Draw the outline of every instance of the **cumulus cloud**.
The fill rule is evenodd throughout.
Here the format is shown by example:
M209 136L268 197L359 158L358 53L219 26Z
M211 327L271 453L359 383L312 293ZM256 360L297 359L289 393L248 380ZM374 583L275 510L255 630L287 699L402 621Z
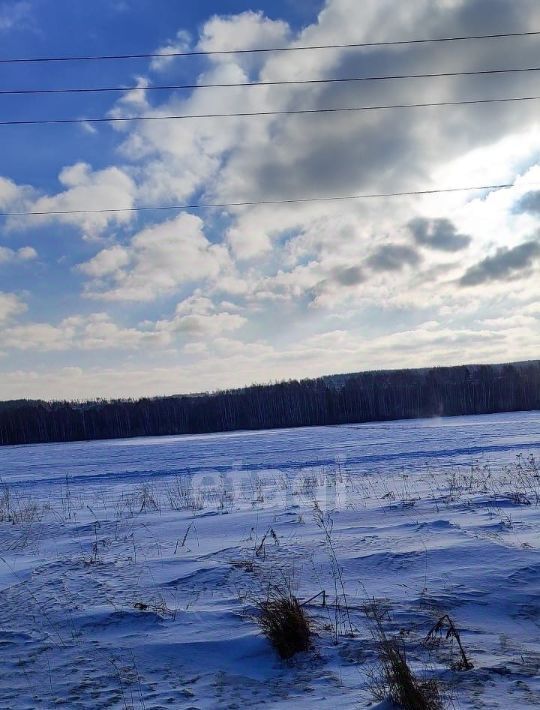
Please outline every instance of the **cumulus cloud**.
M499 111L486 123L481 110L457 109L437 112L417 110L414 114L395 111L381 112L376 115L336 115L331 122L317 117L273 122L270 127L272 134L272 151L252 152L249 141L232 155L227 167L235 178L241 170L244 178L241 185L248 196L295 194L338 193L365 187L402 187L404 175L411 184L424 179L429 166L501 135L510 125L515 126L515 113L512 107ZM342 42L366 39L393 39L397 36L416 36L419 25L435 35L449 29L466 34L480 19L485 22L486 0L449 3L409 3L398 6L386 0L359 3L348 0L334 0L327 3L317 22L307 28L298 39L299 44L333 42L338 31ZM395 49L355 53L339 50L295 58L294 68L287 56L270 57L263 70L264 79L294 75L329 76L381 73L395 61ZM314 107L392 102L410 99L410 85L403 82L356 86L322 86L317 90L301 88L286 92L268 92L279 108L298 106ZM423 72L426 65L463 67L497 61L497 46L468 46L457 56L454 48L432 46L419 53L412 47L399 51L400 71ZM462 77L447 81L414 83L415 98L455 98L477 88L474 78ZM508 27L519 27L538 18L538 7L530 0L516 6L497 1L497 8L489 13ZM532 58L532 47L515 49L520 59ZM228 193L238 185L227 180L222 190ZM533 121L533 107L524 117L525 121ZM415 171L409 170L414 154Z
M31 206L31 211L44 212L57 212L58 214L30 218L33 223L61 222L80 228L87 237L94 238L100 236L104 230L112 225L127 224L132 220L131 212L121 212L85 213L84 210L102 210L133 207L136 191L135 184L129 175L118 167L110 167L94 172L89 164L80 162L65 168L60 172L59 181L65 189L56 195L39 197ZM82 212L73 214L60 214L63 212L78 211Z
M449 161L498 140L515 127L515 114L511 105L501 107L486 125L482 107L453 108L436 113L429 111L334 115L332 121L315 117L208 120L137 125L127 134L123 146L123 156L144 166L138 179L140 200L148 202L184 200L202 187L208 200L235 201L387 190L429 186L431 173ZM295 37L289 25L252 12L212 18L202 27L197 49L213 51L239 47L331 43L338 31L343 41L375 37L382 40L415 33L419 25L436 34L449 28L464 35L485 16L485 0L433 4L422 2L397 8L388 0L357 3L346 0L329 0L317 20ZM386 223L393 230L401 214L410 220L411 201L382 201L376 206L351 203L282 207L229 209L231 223L225 238L236 259L255 262L268 256L276 244L288 256L294 251L288 247L316 229L322 214L337 222L346 213L351 221L367 225L355 238L357 250L365 250L367 242L383 241L383 227L377 236L376 225ZM138 108L150 114L213 112L218 104L223 111L279 109L409 101L410 83L375 82L362 84L253 89L195 90L188 98L176 94L161 103L150 103L142 92L137 92ZM298 53L293 64L288 55L219 55L208 58L199 82L291 79L385 73L395 64L395 49L359 53L338 49L322 53ZM400 48L399 57L402 71L422 72L428 62L444 68L471 69L472 65L498 62L497 47L489 42L468 45L459 55L444 45ZM415 242L436 252L456 252L468 245L471 236L461 233L451 221L443 217L413 224ZM473 77L457 77L447 80L414 83L415 98L454 100L478 89ZM497 0L497 15L511 28L540 19L539 7L531 0L526 0L517 8ZM325 247L340 251L331 228L318 241L309 258L323 260ZM516 62L532 59L532 48L513 44ZM527 107L521 117L524 128L535 123L534 107ZM512 89L522 80L526 86L527 77L512 77ZM415 257L408 253L405 264ZM502 89L507 79L500 77Z
M540 243L536 241L529 241L511 249L505 247L498 249L494 255L487 258L467 270L460 280L460 285L465 287L478 286L489 282L508 281L529 274L535 262L540 259Z
M134 370L128 387L150 393L197 382L196 389L275 377L370 367L483 359L503 359L532 352L537 341L524 338L525 321L517 339L496 323L501 304L491 305L493 289L478 289L473 304L464 285L505 282L505 299L528 304L539 292L533 279L518 283L517 276L528 275L538 257L531 235L538 210L531 194L525 211L513 207L535 179L540 133L534 103L522 104L517 122L514 104L440 108L327 115L163 121L117 125L117 165L99 171L81 162L62 171L59 194L42 197L0 178L0 203L60 210L193 202L230 202L398 191L489 183L516 183L511 190L367 200L250 206L204 211L204 221L187 213L158 224L153 212L136 224L132 215L73 215L27 220L24 225L61 222L109 241L77 267L87 296L108 301L136 302L134 313L144 308L148 322L130 329L108 322L73 324L51 318L52 330L26 332L27 342L93 342L84 334L86 327L109 329L111 342L182 344L190 369ZM254 12L210 18L192 40L174 28L161 49L225 50L238 47L343 43L417 36L419 26L425 36L480 34L540 25L538 0L450 0L397 3L393 0L326 0L319 16L297 33L285 22ZM191 83L233 83L379 74L406 73L470 70L499 66L502 49L509 65L528 66L537 62L535 43L496 41L444 45L407 46L356 51L340 49L295 54L217 55L197 60ZM279 110L411 102L460 100L485 93L485 80L466 76L429 80L278 87L206 89L163 93L145 91L151 80L142 74L135 79L138 87L116 103L110 115L150 115ZM496 78L496 95L533 93L534 75L524 74ZM255 330L270 340L280 330L279 348L246 341ZM102 387L97 373L70 378L85 388ZM181 300L174 313L156 312L163 298ZM166 72L175 65L159 57L148 72ZM311 341L309 335L327 328L329 335ZM421 320L439 325L415 326Z
M13 181L7 178L0 176L0 209L3 211L23 211L27 204L34 194L34 190L29 186L18 185Z
M0 323L4 323L14 317L26 311L27 307L26 305L16 294L3 292L0 291Z
M203 185L208 185L216 178L228 153L247 139L247 133L260 132L263 127L246 119L206 119L197 121L180 121L150 122L137 125L127 132L121 148L122 156L131 161L144 163L144 169L135 172L138 180L138 198L148 203L155 203L185 199ZM171 114L214 113L218 104L222 112L236 112L241 105L243 110L256 109L265 99L264 92L257 94L243 88L197 89L186 97L185 93L175 92L162 103L152 103L144 91L131 92L122 98L111 112L112 116L133 115L134 111L156 117ZM196 49L202 51L220 51L235 47L262 47L277 44L287 44L289 29L287 23L268 19L260 13L248 12L228 17L215 16L203 25ZM217 55L209 58L207 65L198 77L200 83L241 83L250 80L250 72L265 60L252 58L248 55ZM183 47L187 39L181 32L179 42L173 42L168 51ZM163 68L165 59L157 58L158 68ZM144 87L146 79L140 77L139 86Z
M13 294L0 293L0 341L4 349L41 352L119 350L135 351L144 347L174 347L177 342L192 344L221 336L238 330L248 321L240 315L215 305L210 299L197 295L188 298L178 304L172 317L155 322L146 321L134 327L122 326L115 322L109 314L101 312L85 315L68 316L57 323L39 322L15 323L11 322L26 310L25 305Z
M450 220L445 218L435 219L427 219L422 217L418 217L408 222L408 227L415 241L419 245L446 252L456 252L465 249L471 242L470 236L459 233L456 227Z
M72 350L133 349L149 344L167 345L170 341L168 334L151 330L147 331L134 328L123 328L114 323L106 313L97 313L89 316L73 316L65 319L56 325L45 323L32 323L16 325L4 328L1 333L3 347L12 349L42 352Z
M116 244L115 246L102 250L94 257L78 267L80 271L89 276L96 278L108 277L117 273L130 262L130 256L128 250Z
M177 305L174 317L170 320L164 320L156 322L156 330L160 332L182 334L194 340L210 337L216 337L224 333L239 330L248 320L237 313L231 313L227 311L219 311L210 299L198 296L192 296Z
M93 278L87 292L91 297L114 301L150 301L161 295L173 293L184 285L207 279L215 279L229 264L227 249L220 245L213 244L204 236L202 220L194 215L183 213L173 219L147 228L136 234L125 247L113 247L101 251L91 260L79 265L79 270Z
M157 49L155 53L159 54L161 53L165 55L188 51L190 49L191 41L191 37L189 33L184 30L179 30L176 34L176 36L173 41L167 43ZM176 60L172 55L153 58L150 64L150 69L156 72L161 72L168 68Z
M125 136L120 152L126 159L145 167L134 171L138 185L138 200L149 204L184 200L204 185L209 194L227 156L239 146L254 139L257 134L266 142L265 122L239 118L190 121L150 122L137 125L125 132L125 127L119 127ZM224 112L236 112L241 105L243 111L255 110L267 104L266 92L227 87L222 89L199 89L186 96L185 92L175 92L161 103L151 103L157 96L147 96L144 91L131 92L122 98L111 112L112 116L133 115L134 111L155 117L170 114L214 113L217 105ZM246 12L230 16L214 16L203 25L196 49L202 51L219 51L239 47L260 47L289 44L290 29L286 22L269 19L259 12ZM200 83L240 83L248 81L261 70L266 57L255 55L217 55L210 57L197 79ZM169 52L184 47L187 39L181 31L179 38L169 45ZM158 68L164 68L165 59L157 58ZM145 80L140 76L138 85L145 86Z
M283 46L288 43L290 36L290 27L285 21L268 19L262 12L247 11L233 16L217 15L206 22L203 28L197 49L208 52L225 51L240 48L247 49ZM230 62L231 58L227 55L223 58L218 55L211 60L217 62ZM253 61L249 57L240 59L242 61Z
M120 367L114 363L88 368L16 369L3 375L1 384L3 397L28 396L55 397L142 396L211 390L221 387L243 386L248 382L268 382L270 372L277 378L316 376L338 372L353 372L359 369L372 369L429 366L435 361L440 365L470 362L502 362L509 359L536 357L540 346L540 335L527 329L517 333L514 327L506 331L484 327L476 328L451 328L435 322L428 322L415 328L395 330L379 337L341 329L325 331L281 348L262 343L249 343L216 337L215 347L206 348L202 343L193 343L194 347L188 347L187 360L164 366L147 366L135 363Z
M38 255L35 249L29 246L20 248L17 251L9 248L0 246L0 264L24 262L35 259Z

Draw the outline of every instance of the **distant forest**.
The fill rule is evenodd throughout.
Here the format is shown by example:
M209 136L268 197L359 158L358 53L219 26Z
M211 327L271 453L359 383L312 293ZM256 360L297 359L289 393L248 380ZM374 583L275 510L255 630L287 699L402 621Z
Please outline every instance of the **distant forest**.
M20 400L0 403L0 445L200 433L354 423L439 416L467 415L540 409L540 360L502 365L481 365L370 372L291 381L212 393L137 399L59 402Z

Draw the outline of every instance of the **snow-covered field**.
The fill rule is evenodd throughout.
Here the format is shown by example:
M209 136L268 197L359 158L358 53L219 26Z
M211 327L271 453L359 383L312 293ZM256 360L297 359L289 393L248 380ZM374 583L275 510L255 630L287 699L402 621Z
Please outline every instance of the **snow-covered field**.
M254 708L358 708L373 705L373 677L378 665L373 631L362 609L370 602L383 614L386 634L401 634L411 666L419 676L440 679L448 708L523 708L540 706L540 469L532 457L540 461L540 412L277 431L2 448L0 454L0 708ZM254 617L257 601L276 586L290 587L302 603L325 590L327 605L320 595L303 606L316 629L312 651L283 663L260 632ZM449 613L474 666L473 670L451 670L459 658L455 640L422 643L434 622Z

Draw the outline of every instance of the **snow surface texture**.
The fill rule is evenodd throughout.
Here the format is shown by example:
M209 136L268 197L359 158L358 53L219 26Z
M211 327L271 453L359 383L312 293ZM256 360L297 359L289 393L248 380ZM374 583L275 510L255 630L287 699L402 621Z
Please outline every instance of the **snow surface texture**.
M440 679L448 708L523 708L540 706L540 504L540 471L531 456L540 459L540 413L521 413L489 416L201 436L0 448L0 708L252 708L329 708L390 707L373 699L373 676L377 667L376 644L362 608L374 598L389 635L401 633L411 666L420 677ZM304 606L316 629L312 651L283 663L260 632L253 614L270 585L290 586L301 602L325 590L327 607L320 596ZM458 658L456 644L443 638L427 649L421 640L444 613L452 617L475 669L464 671L451 670Z

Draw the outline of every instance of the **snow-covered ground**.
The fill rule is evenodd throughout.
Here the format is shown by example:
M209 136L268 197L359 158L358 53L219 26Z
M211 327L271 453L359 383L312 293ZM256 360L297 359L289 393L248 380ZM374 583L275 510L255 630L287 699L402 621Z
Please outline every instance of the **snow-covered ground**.
M372 677L377 667L375 643L363 610L372 601L384 613L387 634L401 634L415 672L440 679L449 708L523 708L540 706L540 470L530 456L540 458L540 412L291 430L2 448L0 454L0 708L252 708L357 708L372 705ZM274 586L290 586L302 602L325 590L327 606L320 596L304 606L315 627L313 650L288 662L281 662L253 620L256 603ZM443 640L428 648L421 642L438 618L449 613L475 668L469 671L449 669L458 658L455 643Z

